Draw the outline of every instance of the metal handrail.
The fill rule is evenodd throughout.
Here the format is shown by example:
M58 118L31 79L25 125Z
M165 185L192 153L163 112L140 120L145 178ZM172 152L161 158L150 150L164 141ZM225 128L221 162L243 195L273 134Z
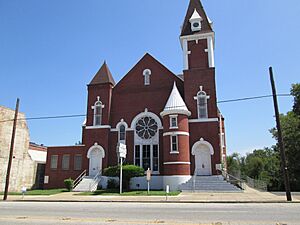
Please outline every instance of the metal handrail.
M249 187L260 190L265 191L267 191L267 183L265 181L259 180L254 179L247 176L244 178L246 178L246 182Z
M86 175L87 170L84 170L74 181L74 183L73 188L74 188L82 181L83 177L87 176Z
M93 186L97 183L99 182L98 179L101 174L102 170L98 171L98 173L94 176L93 180L90 184L89 186L89 190L92 191L92 186Z
M230 183L239 187L243 190L245 190L245 181L242 180L228 173L223 170L219 170L222 174L222 175L226 181L228 181Z

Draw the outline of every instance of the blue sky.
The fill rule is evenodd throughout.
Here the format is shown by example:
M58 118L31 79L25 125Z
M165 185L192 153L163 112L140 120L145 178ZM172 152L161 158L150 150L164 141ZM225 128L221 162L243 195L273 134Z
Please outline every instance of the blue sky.
M0 105L13 108L17 97L21 99L20 109L29 117L56 115L85 114L87 96L86 87L105 59L106 60L116 81L120 80L146 52L150 53L176 74L182 73L183 63L179 37L180 29L189 1L159 0L137 0L115 1L93 0L50 0L0 0ZM273 65L279 93L288 93L292 83L299 82L300 36L300 4L298 0L281 1L277 0L232 0L228 1L212 0L203 0L207 14L214 23L214 29L216 33L216 68L218 100L270 94L271 90L269 82L268 67ZM226 119L228 153L236 151L243 154L254 149L272 145L274 142L268 130L275 125L272 98L244 102L220 104L219 106ZM49 145L71 145L81 139L81 125L84 118L74 118L40 121L28 121L32 141ZM279 98L280 110L284 113L292 108L292 97Z

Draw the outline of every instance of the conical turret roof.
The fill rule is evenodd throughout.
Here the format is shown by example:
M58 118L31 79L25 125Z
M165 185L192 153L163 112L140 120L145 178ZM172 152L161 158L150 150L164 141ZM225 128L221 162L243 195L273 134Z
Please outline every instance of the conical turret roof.
M183 114L189 116L191 115L191 113L188 109L178 90L175 81L173 87L173 88L166 104L164 110L160 114L162 117L166 115L173 114Z

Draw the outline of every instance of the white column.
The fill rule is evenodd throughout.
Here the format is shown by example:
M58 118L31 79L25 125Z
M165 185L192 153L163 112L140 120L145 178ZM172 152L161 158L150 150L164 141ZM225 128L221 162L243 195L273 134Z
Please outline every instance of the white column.
M184 39L183 42L183 66L184 64L183 68L184 70L188 70L189 69L188 58L189 51L188 50L188 44L187 39Z
M215 67L214 58L214 53L213 38L212 36L208 36L207 39L208 51L208 55L209 67L211 68Z

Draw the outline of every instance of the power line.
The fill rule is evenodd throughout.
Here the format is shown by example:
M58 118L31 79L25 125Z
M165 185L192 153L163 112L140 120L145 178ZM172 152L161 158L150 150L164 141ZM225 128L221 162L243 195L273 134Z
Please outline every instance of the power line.
M225 100L219 101L216 103L226 103L233 102L244 101L258 99L269 98L274 96L272 95L264 95L262 96L248 97L235 99ZM276 96L281 97L292 96L289 94L279 94Z
M88 115L86 114L77 114L73 115L63 115L53 116L35 117L23 118L19 118L18 121L25 120L27 121L32 120L42 120L53 119L72 118L85 117ZM264 95L262 96L247 97L243 98L233 99L218 101L219 104L226 103L235 102L253 100L258 99L269 98L274 96L272 95ZM279 94L276 96L280 97L284 97L291 96L291 94ZM8 120L4 120L0 121L0 123L5 122L10 122L15 120L13 119L6 119Z

